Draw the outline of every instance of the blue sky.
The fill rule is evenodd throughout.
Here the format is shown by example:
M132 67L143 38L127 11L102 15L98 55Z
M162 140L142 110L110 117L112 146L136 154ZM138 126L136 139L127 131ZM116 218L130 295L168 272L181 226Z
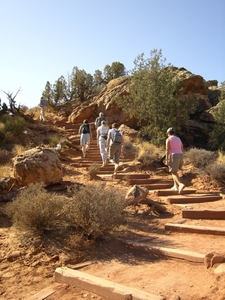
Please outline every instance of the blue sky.
M0 0L0 28L1 32L0 61L0 96L3 102L7 103L6 96L2 91L15 93L21 88L15 100L17 104L25 105L31 108L37 106L47 81L52 84L62 75L66 78L75 66L93 75L96 69L103 71L106 64L110 65L114 62L122 62L128 71L134 68L133 60L140 54L144 53L146 58L150 57L151 49L161 49L166 62L178 67L183 67L195 74L200 75L206 80L218 80L219 86L225 79L225 0L219 0Z

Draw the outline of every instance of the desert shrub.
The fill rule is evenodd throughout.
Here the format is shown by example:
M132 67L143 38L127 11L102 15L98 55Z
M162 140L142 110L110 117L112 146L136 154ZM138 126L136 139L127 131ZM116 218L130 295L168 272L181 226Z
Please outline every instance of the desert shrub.
M92 177L96 176L98 171L100 167L101 166L97 164L93 164L89 166L87 171L90 177Z
M44 188L42 184L38 183L39 184L32 184L30 185L22 191L20 193L13 201L6 206L6 214L10 217L12 221L14 226L20 229L30 231L41 233L45 230L53 228L58 224L59 224L64 211L63 207L66 201L65 197L60 196L54 193L48 193Z
M211 179L215 180L219 183L225 184L225 163L214 163L206 166L206 171L211 178Z
M195 167L200 168L204 168L208 165L210 164L216 159L217 155L215 152L206 150L204 149L191 148L190 150L185 153L185 157L187 161L187 162L192 163Z
M138 145L138 147L137 160L140 161L143 166L151 165L153 162L155 160L160 158L160 156L163 156L164 152L162 149L148 142L144 141Z
M9 164L5 165L0 165L0 177L9 177L11 176L13 171L12 170L12 166Z
M124 139L124 149L125 153L129 155L133 155L136 156L138 151L138 149L133 142L130 141L129 137L125 136Z
M68 203L66 217L67 215L67 222L73 226L77 232L78 235L88 236L90 238L94 239L105 236L112 230L116 227L120 225L124 222L123 210L125 206L124 196L122 192L115 188L108 187L104 184L96 185L91 185L89 184L85 186L81 186Z
M17 135L23 132L24 128L25 124L26 126L26 122L23 117L17 116L15 116L5 115L1 117L1 121L3 122L5 126L4 129L5 133L11 131L13 135Z

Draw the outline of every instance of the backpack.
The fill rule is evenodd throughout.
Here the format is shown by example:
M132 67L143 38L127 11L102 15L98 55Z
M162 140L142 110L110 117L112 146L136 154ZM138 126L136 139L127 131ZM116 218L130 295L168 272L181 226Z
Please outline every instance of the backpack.
M112 138L112 143L117 144L121 144L122 142L122 135L120 131L115 129L114 128L115 133L113 139Z
M100 125L101 127L101 122L104 121L106 121L106 118L103 116L99 117L96 119L96 127L97 129Z
M89 124L83 124L82 126L81 133L85 134L88 133L89 133Z

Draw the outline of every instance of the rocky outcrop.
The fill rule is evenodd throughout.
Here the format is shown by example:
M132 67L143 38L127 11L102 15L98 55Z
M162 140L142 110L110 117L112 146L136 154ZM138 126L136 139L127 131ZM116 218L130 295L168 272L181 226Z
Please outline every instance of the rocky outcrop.
M44 182L45 185L48 185L58 183L62 180L63 172L60 160L57 153L54 149L50 148L43 148L39 147L37 148L33 148L14 158L14 176L17 180L21 186L26 186L32 183Z
M183 88L181 96L182 100L186 102L194 95L198 100L198 105L195 113L193 117L187 125L185 129L185 142L187 146L193 146L193 142L197 141L197 145L194 146L202 147L207 141L209 132L214 122L212 111L213 106L217 105L221 89L222 88L217 86L218 82L215 80L207 81L206 82L202 76L193 74L184 68L178 68L174 67L173 70L178 78L182 82ZM74 109L68 119L68 123L79 123L86 119L87 119L92 123L101 111L108 117L109 124L116 122L120 124L125 124L132 129L139 130L139 120L129 117L118 105L115 100L122 95L129 94L128 85L128 77L122 77L110 81L98 96L93 97L93 99L88 100Z

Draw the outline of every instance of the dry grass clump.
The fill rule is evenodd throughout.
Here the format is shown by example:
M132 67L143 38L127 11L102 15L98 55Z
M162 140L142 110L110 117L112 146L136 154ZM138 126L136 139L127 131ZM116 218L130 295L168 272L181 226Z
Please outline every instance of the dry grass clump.
M108 233L116 227L121 225L124 221L123 209L125 208L124 194L116 188L108 187L104 184L96 185L91 185L89 184L85 186L81 186L77 192L73 195L67 206L67 222L75 228L76 234L89 237L87 238L95 239L99 237L106 237Z
M0 177L8 177L12 176L13 171L12 168L11 164L8 164L4 165L0 165Z
M87 171L89 176L91 177L89 178L95 177L97 175L99 168L100 170L100 165L96 164L93 164L89 166Z
M216 181L220 184L225 184L225 163L214 163L206 166L206 171L211 178L212 179Z
M38 183L39 184L32 184L20 192L16 199L7 205L5 210L6 214L10 217L14 225L19 229L41 233L45 230L54 228L63 218L62 217L64 213L65 197L60 196L54 193L48 193L44 188L42 184Z
M124 150L126 154L127 155L136 156L138 151L137 146L136 147L135 143L131 142L129 137L128 136L124 136Z
M149 143L149 142L144 141L137 145L138 149L137 158L137 160L141 162L142 166L147 166L152 164L153 162L153 161L157 160L164 155L164 151L160 148L154 145Z
M26 151L27 150L29 149L25 149L27 148L21 145L15 144L13 150L12 151L14 156L20 155Z
M203 169L208 165L215 161L217 157L217 153L212 151L210 151L203 149L191 148L190 150L185 153L185 157L188 163L192 163L196 168Z

